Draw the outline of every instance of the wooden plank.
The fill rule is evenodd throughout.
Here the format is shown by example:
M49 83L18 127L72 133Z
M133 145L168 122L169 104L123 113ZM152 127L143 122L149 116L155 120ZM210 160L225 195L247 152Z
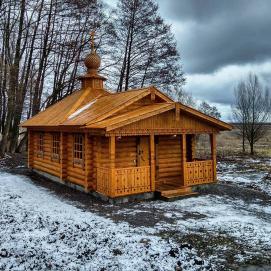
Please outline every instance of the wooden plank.
M180 119L180 107L179 103L176 103L175 106L175 120L177 123Z

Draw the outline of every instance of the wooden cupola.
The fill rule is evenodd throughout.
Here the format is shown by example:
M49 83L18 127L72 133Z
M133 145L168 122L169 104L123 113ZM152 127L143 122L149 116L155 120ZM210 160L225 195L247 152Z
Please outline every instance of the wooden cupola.
M103 89L103 83L106 79L106 78L98 74L98 70L100 66L101 62L101 58L100 57L97 53L95 48L94 39L94 30L91 34L91 51L86 57L84 61L84 63L87 69L87 73L86 74L79 77L79 81L80 79L82 83L82 89L88 88L97 89Z

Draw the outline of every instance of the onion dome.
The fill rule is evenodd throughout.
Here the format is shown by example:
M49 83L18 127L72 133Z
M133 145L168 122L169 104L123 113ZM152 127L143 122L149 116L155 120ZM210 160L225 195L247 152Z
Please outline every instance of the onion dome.
M96 53L94 42L94 34L95 36L94 30L91 34L91 51L86 57L84 61L85 65L87 69L87 73L85 75L79 76L78 80L81 80L82 84L82 88L89 89L103 89L103 83L106 79L106 78L98 74L98 70L101 64L101 60L100 56Z
M101 62L101 58L100 57L96 52L94 42L94 32L92 32L91 35L91 53L87 55L84 61L86 68L87 66L88 72L92 71L93 72L98 70L100 66Z

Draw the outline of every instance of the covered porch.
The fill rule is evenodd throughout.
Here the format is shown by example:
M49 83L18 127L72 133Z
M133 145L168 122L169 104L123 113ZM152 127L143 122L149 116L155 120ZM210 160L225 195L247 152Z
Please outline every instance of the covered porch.
M135 157L133 166L122 166L122 156L116 152L120 140L114 135L108 136L108 159L109 163L105 166L97 166L97 192L113 198L117 197L150 192L167 192L175 190L182 189L196 185L216 182L216 133L208 134L210 146L210 155L209 159L200 159L195 155L196 149L196 134L187 134L171 135L179 145L175 147L178 151L173 154L174 150L169 146L162 145L161 149L163 148L166 152L163 159L159 158L159 142L158 137L153 134L149 135L139 136L136 139L136 148L127 150L123 149L123 155ZM167 156L177 160L167 162ZM174 169L174 177L170 171L170 167L175 167Z

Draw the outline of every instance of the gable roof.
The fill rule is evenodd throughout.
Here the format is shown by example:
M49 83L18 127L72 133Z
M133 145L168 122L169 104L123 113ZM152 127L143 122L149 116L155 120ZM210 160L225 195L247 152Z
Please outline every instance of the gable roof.
M101 63L101 59L94 48L93 38L92 45L90 54L87 55L84 62L87 69L86 73L78 78L81 80L82 89L77 91L55 104L22 123L20 126L29 128L34 127L50 127L53 129L57 127L62 129L67 127L110 130L160 114L175 108L177 115L181 111L185 114L189 114L201 121L207 122L212 125L217 127L222 130L230 130L232 127L228 124L204 114L194 109L175 102L169 97L153 86L116 93L109 92L104 89L104 82L106 78L100 75L98 71ZM167 120L164 125L167 126Z
M77 91L55 104L22 123L20 126L25 127L63 126L81 126L91 124L89 123L100 121L116 113L125 107L152 93L153 93L165 102L174 102L168 97L154 87L150 87L125 91L126 92L112 93L102 89L96 90L91 88L87 88Z
M233 126L229 124L215 118L209 116L205 114L187 106L181 104L181 103L176 103L172 102L170 103L159 103L150 105L146 105L131 111L109 118L107 118L101 121L95 121L83 127L85 128L100 129L105 129L106 131L110 131L124 126L156 115L161 114L170 110L175 110L176 104L180 105L180 111L189 115L197 118L205 122L222 130L231 130Z
M145 88L137 89L116 93L112 93L102 89L85 88L75 92L57 103L53 105L21 124L22 127L68 127L76 126L80 128L99 129L103 129L109 131L126 125L173 109L178 105L181 111L185 113L193 116L222 130L231 130L232 126L222 121L209 116L199 111L180 103L176 103L171 99L156 88L152 86ZM123 109L143 98L153 94L158 97L161 102L147 105L143 105L139 108L123 113L118 113Z

